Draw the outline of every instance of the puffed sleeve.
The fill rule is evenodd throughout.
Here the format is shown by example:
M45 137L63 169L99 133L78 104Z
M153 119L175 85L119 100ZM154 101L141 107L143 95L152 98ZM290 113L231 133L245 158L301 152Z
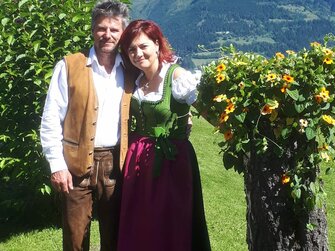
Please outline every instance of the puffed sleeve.
M177 78L172 81L172 94L174 98L178 101L182 103L186 103L189 105L193 104L196 101L197 97L197 85L199 84L201 76L201 71L198 70L193 73L189 71L186 71Z

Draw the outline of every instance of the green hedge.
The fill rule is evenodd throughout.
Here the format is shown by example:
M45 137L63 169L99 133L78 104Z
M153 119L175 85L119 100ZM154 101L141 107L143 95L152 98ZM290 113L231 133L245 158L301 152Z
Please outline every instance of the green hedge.
M66 0L2 0L0 11L1 28L0 35L0 153L0 222L15 220L19 221L24 217L26 222L42 222L50 217L55 211L53 207L53 195L49 181L49 166L42 155L39 137L39 127L46 94L55 63L68 53L79 51L92 45L91 28L91 11L96 1Z

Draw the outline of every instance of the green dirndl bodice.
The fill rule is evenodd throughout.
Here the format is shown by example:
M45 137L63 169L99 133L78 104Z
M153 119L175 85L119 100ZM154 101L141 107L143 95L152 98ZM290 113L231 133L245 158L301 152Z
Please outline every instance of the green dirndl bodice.
M190 105L178 103L173 97L171 88L173 71L177 65L172 65L167 72L164 81L162 100L156 101L141 101L134 97L131 101L131 114L135 119L135 127L129 141L129 147L123 169L122 198L121 203L118 246L119 251L137 250L156 251L209 251L210 247L203 207L199 170L194 150L186 134L186 129Z

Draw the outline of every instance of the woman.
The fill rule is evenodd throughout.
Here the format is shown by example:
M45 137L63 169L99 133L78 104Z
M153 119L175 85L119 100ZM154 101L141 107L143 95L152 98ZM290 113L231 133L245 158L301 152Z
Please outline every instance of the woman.
M157 24L151 21L141 20L132 21L124 32L120 40L122 54L127 56L131 63L142 72L136 81L136 85L131 102L131 114L135 119L135 128L130 138L129 147L123 170L124 176L122 195L118 251L138 250L143 251L192 251L196 250L203 251L210 250L209 239L204 214L198 165L193 147L187 138L187 123L190 106L196 99L196 86L199 80L189 72L175 64L176 58Z

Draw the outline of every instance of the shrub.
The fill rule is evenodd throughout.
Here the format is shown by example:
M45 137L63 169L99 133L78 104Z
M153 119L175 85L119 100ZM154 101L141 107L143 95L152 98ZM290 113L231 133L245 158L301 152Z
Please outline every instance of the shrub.
M283 186L288 186L291 190L291 195L295 202L302 204L304 209L312 209L317 205L322 205L325 194L323 190L318 168L321 162L333 161L335 141L334 137L335 129L335 74L334 51L326 45L335 38L331 34L326 36L324 44L314 42L309 49L303 49L297 52L287 50L284 54L280 52L270 58L266 58L258 54L238 51L232 46L228 48L222 48L222 56L208 65L203 67L203 74L199 88L199 109L216 127L216 131L221 133L219 141L223 155L224 167L228 169L233 168L240 173L245 173L243 159L253 147L259 155L265 154L270 149L279 157L283 157L289 149L291 165L287 166L279 180ZM312 182L311 175L318 175L316 181Z
M75 52L90 47L92 43L91 35L90 16L92 7L96 1L66 0L2 0L0 14L1 27L0 36L0 107L0 197L0 220L22 219L18 216L30 215L25 220L33 219L32 214L42 219L51 215L47 209L51 209L52 195L49 180L49 168L41 153L41 148L39 140L39 132L40 120L46 94L54 65L59 60L65 55L71 52Z

